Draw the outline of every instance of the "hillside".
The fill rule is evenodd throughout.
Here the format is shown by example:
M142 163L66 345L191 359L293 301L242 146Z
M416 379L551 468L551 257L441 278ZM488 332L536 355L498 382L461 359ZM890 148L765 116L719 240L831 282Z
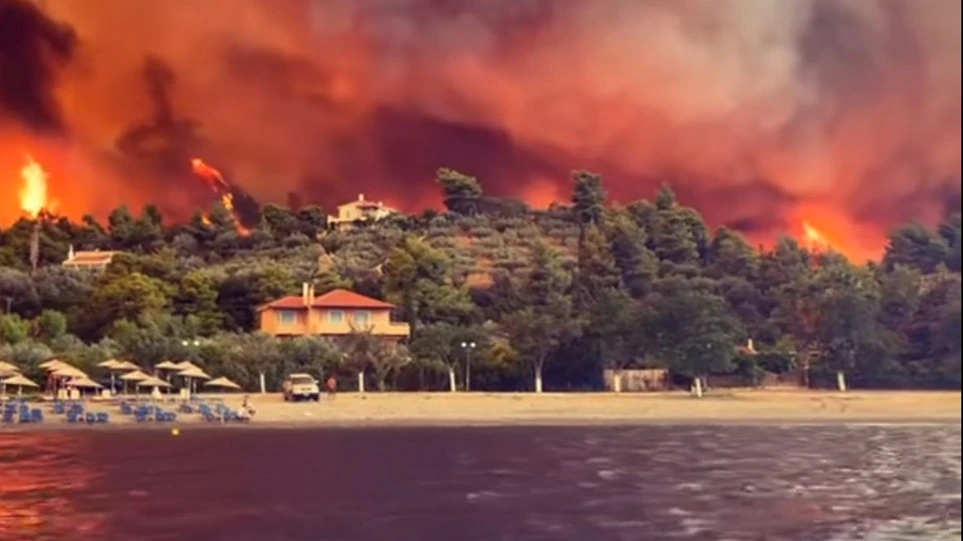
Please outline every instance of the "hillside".
M107 356L122 356L148 365L169 358L190 358L250 383L264 370L273 384L289 367L346 374L369 369L380 384L409 388L443 388L448 364L463 378L465 352L456 346L466 340L479 342L474 380L480 388L531 389L532 375L544 371L547 386L558 389L599 387L601 367L666 366L683 378L721 372L754 381L762 371L779 372L812 365L814 383L832 382L836 371L845 372L859 386L960 386L960 216L950 217L937 232L911 224L895 232L883 262L859 267L835 253L810 252L791 239L781 239L771 251L759 252L736 233L724 228L711 233L697 212L678 203L667 187L652 202L640 201L623 208L607 207L601 178L577 172L571 206L533 212L517 202L485 197L476 179L443 169L438 176L449 212L394 217L341 232L326 228L322 209L262 207L257 227L240 232L231 213L219 206L185 224L169 224L150 206L136 216L124 207L113 212L105 225L89 218L77 224L51 215L22 220L0 233L0 295L10 312L0 319L0 355L31 365L56 354L89 366ZM281 296L297 294L308 280L321 292L342 286L397 304L396 317L410 323L416 332L395 364L359 363L344 346L313 338L282 342L256 334L256 306ZM79 271L60 267L71 246L76 250L118 251L105 271ZM38 270L31 272L30 237L39 222ZM748 357L735 349L752 338L759 352Z

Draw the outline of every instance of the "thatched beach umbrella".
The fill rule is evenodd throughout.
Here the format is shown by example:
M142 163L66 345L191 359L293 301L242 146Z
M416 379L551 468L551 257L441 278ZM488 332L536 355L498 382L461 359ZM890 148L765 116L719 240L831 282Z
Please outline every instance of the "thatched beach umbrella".
M124 395L127 391L127 382L131 381L136 382L145 380L151 378L151 376L139 370L135 370L119 377L120 380L124 382Z
M195 380L208 380L212 378L198 367L190 363L185 363L189 365L187 368L184 368L176 374L187 379L187 387L192 393L194 390L191 383ZM183 366L184 362L180 365Z
M118 371L131 371L140 370L139 366L129 361L117 361L116 367Z
M225 377L220 377L207 382L203 385L207 387L217 388L237 390L241 390L241 386L229 379Z
M17 366L11 363L4 361L0 361L0 373L20 373L21 371Z
M170 379L170 373L175 372L181 370L177 362L169 361L164 361L154 366L155 374L162 372L162 371L167 373L165 378L169 383Z
M176 370L180 372L187 370L202 370L198 366L194 364L189 361L182 361L182 362L174 364Z
M87 374L81 370L75 367L66 365L53 369L50 373L55 376L61 378L89 378Z
M110 376L110 388L112 392L114 391L116 374L122 372L129 370L124 362L114 359L110 359L97 364L98 367L108 369Z
M40 364L39 367L49 372L63 367L72 366L67 363L58 359L52 359Z
M101 389L104 387L102 385L86 377L73 379L67 382L66 386L74 388L84 390L82 389L93 390Z
M173 386L171 384L159 378L153 376L149 376L145 379L141 380L136 383L137 387L147 387L166 388L170 388Z
M19 374L0 380L0 394L5 394L5 390L6 386L14 386L18 387L18 395L22 394L22 388L24 387L39 388L38 384Z
M148 378L137 382L136 384L138 388L143 387L153 388L152 395L159 389L168 389L172 387L172 385L164 380L153 376L149 376Z

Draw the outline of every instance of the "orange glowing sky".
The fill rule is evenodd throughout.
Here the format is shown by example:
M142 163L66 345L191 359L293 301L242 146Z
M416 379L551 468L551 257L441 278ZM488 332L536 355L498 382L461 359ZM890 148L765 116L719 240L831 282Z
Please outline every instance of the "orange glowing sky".
M218 199L191 170L190 159L198 156L260 202L284 203L293 191L304 202L331 207L363 193L409 212L442 205L433 171L449 166L479 177L489 194L519 197L538 208L569 199L571 168L601 172L614 202L650 197L667 180L684 203L698 209L712 226L729 225L765 245L786 231L802 239L804 221L821 232L833 246L858 259L880 256L888 230L911 219L935 225L960 200L960 2L952 0L857 2L845 0L771 0L538 2L523 0L467 0L443 6L436 0L373 2L294 0L210 0L188 3L165 0L47 0L45 15L20 0L0 0L0 6L20 6L15 48L0 77L24 80L9 107L0 93L0 224L24 216L18 200L25 157L30 154L48 171L49 195L60 203L56 211L77 219L87 212L101 217L118 205L157 204L172 219L181 220ZM55 34L63 44L64 31L77 37L58 62L51 61Z

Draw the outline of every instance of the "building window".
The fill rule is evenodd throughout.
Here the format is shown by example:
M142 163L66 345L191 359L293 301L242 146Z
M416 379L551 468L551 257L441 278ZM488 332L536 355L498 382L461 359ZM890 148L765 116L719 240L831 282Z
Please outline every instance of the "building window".
M354 315L354 322L356 326L364 328L369 325L370 315L369 311L356 311Z
M344 319L344 312L341 310L333 310L329 312L329 322L332 324L337 325L342 323Z
M278 320L281 326L288 326L296 324L298 320L298 312L295 310L280 310L278 313Z

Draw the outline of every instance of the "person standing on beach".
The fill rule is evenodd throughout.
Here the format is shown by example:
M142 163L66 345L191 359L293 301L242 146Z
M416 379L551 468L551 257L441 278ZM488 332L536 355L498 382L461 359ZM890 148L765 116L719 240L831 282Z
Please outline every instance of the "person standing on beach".
M334 398L336 394L336 389L337 383L335 377L332 375L327 378L326 383L327 394L330 398Z

